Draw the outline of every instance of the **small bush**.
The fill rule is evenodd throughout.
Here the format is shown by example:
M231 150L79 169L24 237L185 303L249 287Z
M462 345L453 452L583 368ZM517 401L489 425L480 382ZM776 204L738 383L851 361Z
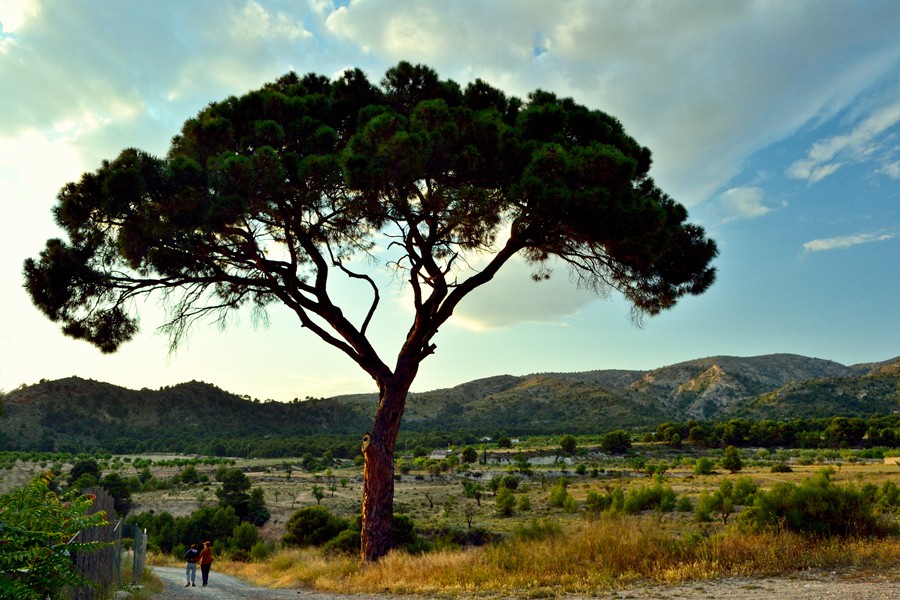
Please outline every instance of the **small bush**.
M782 462L772 465L771 469L770 469L772 473L789 473L794 471L787 463Z
M530 511L532 507L530 499L527 494L523 494L519 496L517 504L517 510L520 512L526 512Z
M745 505L752 501L752 497L756 492L758 487L750 477L739 477L734 483L732 491L732 501L737 505Z
M512 475L504 475L500 481L500 486L508 489L514 491L518 488L520 481L519 477Z
M597 516L603 511L609 509L612 503L612 498L609 494L605 495L593 490L589 490L586 497L585 506L585 511L590 516Z
M644 486L629 491L624 500L623 511L629 514L635 514L644 510L655 509L667 512L674 509L676 501L676 495L670 486L663 486L661 476L650 487Z
M286 523L286 532L282 540L286 545L295 545L299 546L310 545L321 546L347 528L350 522L334 515L325 507L316 505L303 508L295 512Z
M275 544L273 543L260 540L254 544L250 551L250 557L252 561L257 562L265 560L275 552L276 548Z
M564 481L560 479L551 490L548 500L550 505L557 508L563 508L566 500L569 495Z
M707 475L712 474L714 467L714 462L710 458L706 457L702 457L696 461L694 468L694 475Z
M757 492L752 506L743 513L742 524L752 530L763 530L781 526L792 531L824 536L873 535L884 533L883 528L875 517L873 503L866 501L865 495L851 485L837 485L831 481L832 469L824 469L811 478L805 480L798 485L790 483L776 483L769 492Z
M525 541L537 541L549 539L557 537L562 534L562 528L560 524L550 519L533 519L527 523L516 526L513 530L513 535L516 540Z
M359 553L361 549L361 534L359 530L354 528L350 528L342 531L336 536L323 544L323 551L329 554L346 554L351 555Z
M513 515L515 511L515 497L513 493L509 488L501 487L497 493L495 499L495 509L498 516L504 517L508 517Z

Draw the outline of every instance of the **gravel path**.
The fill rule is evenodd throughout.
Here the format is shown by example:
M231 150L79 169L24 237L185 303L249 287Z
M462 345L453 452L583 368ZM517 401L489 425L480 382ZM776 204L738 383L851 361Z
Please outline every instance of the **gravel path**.
M703 582L695 582L673 586L648 586L610 593L607 598L638 600L676 599L683 600L889 600L900 600L900 573L895 574L892 580L882 578L850 579L827 573L814 574L772 578L726 578Z
M561 596L567 600L585 600L589 598L624 600L833 600L900 600L900 572L887 574L882 577L855 578L852 573L843 575L824 572L773 578L729 578L667 586L643 586L617 591L599 593L594 596ZM304 600L411 600L410 596L388 595L344 595L298 590L276 590L254 587L229 576L212 571L208 587L184 587L184 568L153 567L153 571L166 585L160 597L166 599L265 600L299 599Z
M153 566L153 572L166 585L159 597L165 600L174 599L244 600L376 600L380 597L365 595L344 595L330 594L300 590L277 590L252 586L233 577L212 571L209 577L209 586L203 587L198 583L196 587L185 587L185 568ZM199 570L196 579L200 580Z

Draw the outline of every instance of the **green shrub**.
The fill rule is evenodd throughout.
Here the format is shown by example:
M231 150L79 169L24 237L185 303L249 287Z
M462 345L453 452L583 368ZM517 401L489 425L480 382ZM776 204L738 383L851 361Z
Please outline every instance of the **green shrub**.
M769 492L756 492L753 504L742 514L742 524L753 531L776 527L783 527L793 531L823 536L870 535L884 533L884 528L875 516L873 503L867 501L863 494L852 485L837 485L831 479L833 469L823 469L814 476L803 481L799 485L781 482L774 485Z
M605 495L593 490L589 490L586 497L585 506L585 512L592 516L596 516L603 511L609 509L612 503L612 498L609 494Z
M342 531L323 545L323 551L330 554L347 554L351 555L359 553L361 548L361 534L359 530L355 528L350 528Z
M320 546L335 537L342 531L348 528L349 522L345 519L335 516L325 507L317 505L300 509L293 514L286 524L286 532L282 539L284 544L301 546L308 545Z
M231 548L249 553L253 546L260 541L260 536L258 528L251 523L245 522L238 525L234 528L230 542Z
M688 496L681 496L678 500L676 504L676 510L679 512L690 512L694 509L693 504L691 500Z
M886 481L881 487L875 495L874 499L878 508L885 511L895 508L900 508L900 488L891 481Z
M670 486L664 486L661 477L657 477L651 486L642 486L638 488L630 490L624 499L624 503L622 509L629 514L635 514L645 510L654 509L667 512L674 509L676 502L676 495Z
M532 507L530 497L526 494L520 494L517 504L517 510L520 512L526 512L530 511Z
M550 505L557 508L563 508L567 497L569 496L566 486L565 481L559 480L551 490L548 500Z
M512 475L506 475L501 478L500 482L500 486L508 489L514 491L517 489L520 482L520 478L516 476Z
M501 487L498 491L495 497L495 510L498 516L506 517L513 516L515 509L515 497L513 493L509 488Z
M737 505L745 505L752 501L752 497L756 492L758 487L750 477L744 476L746 477L740 477L735 480L732 492L732 501Z
M789 473L794 470L787 464L783 462L780 462L773 465L770 470L774 473Z
M708 475L712 473L714 468L714 462L710 458L706 457L700 457L696 462L694 466L694 475Z
M631 445L630 435L623 430L619 429L606 433L603 438L601 444L603 451L609 454L622 454L626 452L630 449Z
M739 450L734 446L729 445L725 449L720 463L722 467L734 473L742 469L743 463Z
M252 561L257 562L264 561L274 553L276 549L276 545L271 542L267 542L260 540L253 545L250 551L250 557Z
M109 544L94 542L73 542L80 530L106 524L104 512L86 513L93 503L92 497L72 493L60 496L50 489L50 476L40 475L25 486L0 497L0 527L3 531L0 537L0 598L12 598L24 600L40 600L44 598L58 598L64 588L88 583L75 567L71 554L75 552L89 552L101 549Z
M553 520L549 519L532 519L527 523L518 525L513 528L513 535L515 539L523 541L539 541L557 537L562 534L562 528L560 524Z

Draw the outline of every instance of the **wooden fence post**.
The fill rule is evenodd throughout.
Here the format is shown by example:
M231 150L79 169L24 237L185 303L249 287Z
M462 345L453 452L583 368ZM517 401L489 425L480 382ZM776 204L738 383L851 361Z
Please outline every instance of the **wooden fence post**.
M111 545L98 551L83 553L77 553L75 557L76 567L81 574L95 583L97 587L78 587L74 593L74 600L90 600L103 597L104 592L119 582L118 566L119 566L121 530L116 523L113 498L103 488L88 488L83 493L96 496L88 514L92 514L102 511L106 513L107 525L83 530L79 535L79 542L107 542Z

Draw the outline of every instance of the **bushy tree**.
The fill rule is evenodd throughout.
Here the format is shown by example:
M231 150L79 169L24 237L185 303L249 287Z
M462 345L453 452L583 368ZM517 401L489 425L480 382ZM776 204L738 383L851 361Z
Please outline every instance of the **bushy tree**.
M252 488L247 507L247 520L255 526L261 526L269 520L270 516L270 512L266 505L264 494L264 490L260 487Z
M207 540L217 543L226 543L241 520L232 506L202 506L188 516L179 517L175 519L175 535L180 544L188 546L192 543L199 543Z
M98 485L102 475L98 462L94 458L78 459L73 465L68 476L68 483L74 489L79 490Z
M560 437L560 448L562 452L569 455L573 455L576 451L577 447L577 441L575 437L569 434Z
M123 516L127 513L131 506L131 491L128 481L124 479L117 473L109 473L100 479L99 485L108 492L113 499L114 503L114 509L117 514Z
M234 468L226 469L220 476L221 485L215 492L219 500L219 504L224 507L232 507L239 518L244 519L248 514L248 507L250 499L250 490L252 485L250 479L239 469Z
M559 508L563 508L569 496L566 483L564 479L560 479L552 488L548 497L548 501L551 506Z
M335 537L342 531L348 528L349 522L345 519L333 515L327 508L319 506L311 506L300 509L294 513L286 523L286 532L282 539L284 544L301 546L310 545L320 546Z
M631 438L629 434L623 430L619 429L605 433L602 439L601 444L603 451L609 454L623 454L629 450L631 446Z
M464 491L464 495L468 498L475 499L478 506L479 506L484 493L484 487L481 483L464 480L462 483Z
M721 461L722 468L726 469L732 473L739 471L743 468L743 462L739 450L733 446L727 446L724 451Z
M233 530L229 544L232 549L237 550L249 556L249 554L254 545L260 541L260 534L258 528L249 522L239 523Z
M574 279L603 295L615 288L629 300L637 315L654 314L674 306L683 295L703 293L713 282L716 247L701 228L687 222L687 210L659 189L650 177L651 153L629 136L616 118L539 89L522 102L477 79L464 89L424 66L399 63L375 86L360 69L347 70L334 82L323 76L290 74L247 94L211 104L186 122L162 159L132 148L60 190L53 217L69 239L50 239L38 258L25 261L25 285L35 304L68 335L112 353L137 333L139 298L155 295L166 301L169 312L163 328L176 346L194 323L207 316L222 322L229 312L249 306L261 310L276 302L289 307L303 327L342 352L374 379L380 396L374 421L362 445L365 459L362 541L364 559L376 560L390 549L393 496L393 452L408 392L424 359L436 351L435 335L467 295L487 283L517 255L532 266L535 280L547 279L556 261L571 268ZM409 285L414 312L411 324L394 360L380 356L368 334L382 296L379 276L364 269L380 259ZM356 303L366 291L370 306L361 313L340 308L349 297ZM334 296L338 276L358 286L346 299ZM382 238L392 241L383 256L370 251Z
M516 502L514 493L509 488L501 487L498 491L495 497L495 510L498 516L507 517L514 515Z
M715 464L713 460L707 457L700 457L696 462L694 468L694 474L699 475L708 475L712 473L714 469Z

